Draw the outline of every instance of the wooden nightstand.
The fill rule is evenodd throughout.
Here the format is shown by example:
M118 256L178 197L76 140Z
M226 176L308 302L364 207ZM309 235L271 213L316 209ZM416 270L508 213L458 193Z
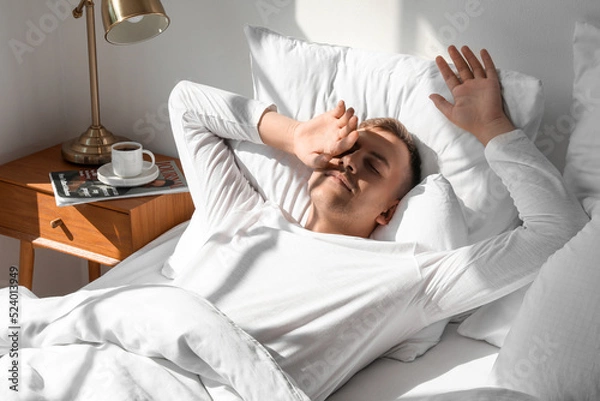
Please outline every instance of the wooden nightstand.
M49 178L49 171L73 170L82 167L64 161L61 156L61 147L58 145L0 166L0 234L20 239L20 270L19 283L31 289L33 280L34 250L38 247L52 249L88 260L90 281L100 276L100 265L113 266L170 228L190 218L194 210L190 194L184 193L103 201L57 208ZM156 154L156 161L174 159Z

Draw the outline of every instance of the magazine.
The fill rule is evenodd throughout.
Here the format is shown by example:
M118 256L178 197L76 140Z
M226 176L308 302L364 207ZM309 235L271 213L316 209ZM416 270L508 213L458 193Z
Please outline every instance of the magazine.
M64 206L130 197L152 196L162 194L185 192L189 191L184 177L174 160L156 162L159 172L158 177L153 181L144 185L132 187L116 187L102 183L97 176L97 169L93 168L74 170L51 172L50 177L57 206Z

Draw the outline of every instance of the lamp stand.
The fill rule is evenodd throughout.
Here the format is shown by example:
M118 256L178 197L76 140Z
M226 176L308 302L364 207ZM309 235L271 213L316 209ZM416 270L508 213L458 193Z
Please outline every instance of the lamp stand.
M89 67L91 102L92 125L82 134L79 137L63 143L62 150L62 155L65 160L78 164L93 165L98 165L110 162L111 158L111 147L114 143L127 140L126 138L115 136L101 124L100 117L97 59L96 46L94 4L93 0L82 0L79 4L73 11L73 17L80 18L83 14L83 7L86 7L86 18L88 47Z

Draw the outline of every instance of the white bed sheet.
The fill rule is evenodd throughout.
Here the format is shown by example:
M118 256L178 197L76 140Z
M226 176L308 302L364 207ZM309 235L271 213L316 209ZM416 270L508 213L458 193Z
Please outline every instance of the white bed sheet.
M415 361L407 363L387 358L379 359L360 372L327 400L330 401L348 401L368 399L374 401L409 400L421 398L439 394L482 387L486 386L486 381L500 349L485 342L463 337L456 332L458 324L448 324L440 343ZM189 223L185 222L173 228L132 255L98 279L83 288L89 290L106 288L128 284L168 284L172 282L160 273L163 263L172 253L179 238Z
M463 337L456 332L458 324L452 323L447 326L440 343L412 362L405 362L384 358L377 360L354 376L351 380L329 398L328 401L350 401L357 400L383 401L420 399L429 396L463 390L485 387L488 375L492 368L500 349L485 342Z

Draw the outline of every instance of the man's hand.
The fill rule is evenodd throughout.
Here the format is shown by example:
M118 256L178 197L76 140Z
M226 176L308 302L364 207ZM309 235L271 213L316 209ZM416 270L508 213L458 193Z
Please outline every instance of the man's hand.
M258 130L263 142L268 145L295 155L307 166L314 169L327 167L332 158L345 152L353 147L358 138L357 126L358 120L352 108L347 109L344 102L340 101L334 109L313 118L305 122L300 122L272 111L265 112L259 121Z
M340 101L334 109L317 116L310 120L305 122L300 122L294 126L293 137L294 143L293 152L303 163L312 168L323 168L327 166L332 158L345 152L353 147L358 138L357 126L358 120L352 108L347 109L344 102Z
M489 53L485 50L481 51L482 65L470 49L466 46L462 48L462 56L456 47L451 46L448 51L453 62L457 69L457 74L452 70L442 56L436 57L436 63L444 79L454 98L454 105L438 94L432 94L430 98L438 109L452 122L459 127L473 134L484 146L496 136L516 129L503 110L501 90L496 69Z

